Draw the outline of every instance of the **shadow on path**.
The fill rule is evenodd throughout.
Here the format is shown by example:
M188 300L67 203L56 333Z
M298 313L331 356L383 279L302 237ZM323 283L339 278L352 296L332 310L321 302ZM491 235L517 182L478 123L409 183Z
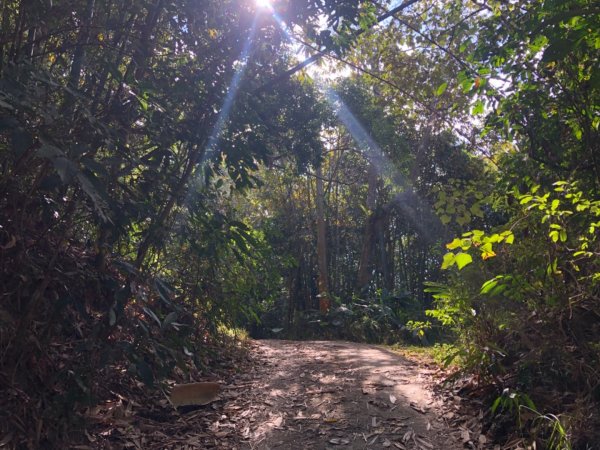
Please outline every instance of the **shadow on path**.
M427 387L432 372L397 354L374 346L346 342L257 340L264 365L257 371L254 402L256 407L252 410L245 448L262 450L273 449L422 449L426 450L463 448L455 432L442 420L438 402Z

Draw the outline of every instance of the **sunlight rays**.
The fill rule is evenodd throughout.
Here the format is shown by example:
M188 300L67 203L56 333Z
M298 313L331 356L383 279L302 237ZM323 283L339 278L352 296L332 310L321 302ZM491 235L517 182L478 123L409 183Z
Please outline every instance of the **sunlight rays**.
M238 60L238 65L228 87L226 95L216 121L203 152L201 153L199 161L195 161L197 174L191 180L191 185L188 189L185 203L188 204L192 195L199 189L196 189L202 178L202 170L207 162L213 155L216 149L219 139L227 127L227 123L243 76L245 72L250 55L254 38L256 34L257 26L259 16L258 11L255 16L248 36L243 47Z
M418 229L423 227L417 217L416 210L412 205L422 203L416 194L407 179L394 168L392 163L383 151L333 88L328 81L324 79L317 73L309 74L315 81L315 85L331 108L340 122L346 129L364 155L375 168L380 176L388 176L396 186L402 190L393 200ZM186 203L190 200L190 196L198 190L193 185L199 183L202 178L201 171L217 149L218 141L227 127L227 123L238 92L241 81L246 69L257 27L260 11L257 11L249 34L238 59L238 66L229 85L226 96L204 151L197 166L198 174L194 177L186 198ZM290 43L294 41L293 34L287 25L267 0L256 0L256 4L263 9L268 9L271 16Z
M363 153L366 159L373 165L380 176L388 175L396 186L402 188L402 192L398 193L392 201L411 221L416 228L423 232L422 222L418 217L417 211L413 205L420 204L425 204L418 196L406 178L397 170L393 166L393 164L341 98L331 87L322 83L317 80L316 85L324 95L327 102L333 110L337 117L354 140L357 146ZM427 207L425 213L430 213Z
M240 83L246 69L252 45L256 33L258 14L254 19L249 35L243 47L242 51L238 60L239 64L229 85L226 96L214 127L209 139L201 162L205 161L211 156L220 137L225 128L226 123L228 119L239 88Z
M422 220L419 219L416 207L417 204L425 204L415 192L409 181L399 171L394 168L392 163L383 151L337 93L330 85L330 82L326 81L316 71L308 75L315 80L315 85L342 124L354 140L358 148L362 151L364 155L375 168L379 176L388 175L396 186L402 189L392 200L403 212L416 228L424 232ZM291 43L295 40L290 29L271 6L271 15ZM426 207L424 211L426 215L433 216L432 210Z

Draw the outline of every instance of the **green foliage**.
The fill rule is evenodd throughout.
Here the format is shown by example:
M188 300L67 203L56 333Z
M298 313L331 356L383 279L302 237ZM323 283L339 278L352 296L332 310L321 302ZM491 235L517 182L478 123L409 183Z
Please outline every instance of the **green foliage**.
M362 342L379 343L391 343L398 342L401 338L401 326L398 318L392 308L384 303L374 303L356 300L348 304L342 304L333 308L326 316L317 311L307 311L298 319L296 328L291 335L297 338L317 338L342 339Z
M495 13L484 23L474 60L489 70L488 79L507 75L511 88L509 95L500 95L502 87L494 89L489 83L484 89L493 103L495 111L488 119L488 130L502 130L508 139L516 139L528 158L520 158L522 172L515 166L515 174L525 175L535 166L540 167L542 173L553 173L564 179L574 177L592 184L598 177L598 110L600 86L597 82L598 64L598 15L592 2L575 0L563 1L533 2L521 1L514 5L495 5ZM496 42L506 42L499 46ZM540 63L531 64L535 60Z
M429 322L409 320L405 326L407 330L411 332L415 332L419 337L423 338L425 335L425 330L431 329L431 323Z
M526 408L537 414L537 410L533 402L527 394L512 391L508 388L506 388L499 397L496 398L492 404L491 409L491 413L494 414L506 413L515 417L518 427L522 428L523 424L522 419L522 409Z
M461 249L456 253L449 252L445 254L443 258L442 269L447 269L455 265L460 270L474 261L472 257L467 251L472 250L480 255L483 261L496 256L494 249L494 244L502 243L511 244L515 241L512 231L508 230L502 232L489 235L479 229L463 233L462 238L456 238L451 242L445 245L448 250L454 250Z
M289 61L284 37L275 22L255 11L252 2L215 1L101 2L77 0L69 3L4 1L0 10L0 269L2 279L0 353L1 378L11 381L0 389L7 420L0 420L3 435L13 434L15 447L69 447L60 440L70 435L70 422L88 406L122 389L131 375L156 388L165 378L191 371L200 376L219 355L214 346L219 325L254 321L279 293L281 274L264 263L280 258L272 252L263 230L257 228L235 209L236 196L259 184L254 171L284 154L301 169L317 161L324 110L311 84L288 78L268 92L257 93L261 84L284 71ZM355 3L340 8L332 2L294 2L283 16L290 26L309 27L319 18L342 27L337 34L342 37L359 18L366 27L372 22L373 8ZM21 411L24 401L31 405L13 424L10 412ZM281 267L289 267L289 259L282 258Z
M539 416L538 420L547 422L547 425L551 431L550 437L548 439L548 446L549 450L572 450L571 439L568 430L559 417L552 414L547 414Z
M535 184L526 194L514 193L516 212L510 230L490 234L474 229L446 245L450 251L444 258L442 268L451 269L454 265L459 270L450 276L448 285L429 283L428 290L435 297L436 309L427 312L446 326L451 327L460 338L464 352L464 366L477 371L481 376L494 378L511 371L518 371L517 385L536 394L541 386L554 383L563 384L574 372L589 381L600 365L600 358L593 344L592 330L598 328L588 313L598 314L598 306L594 299L598 290L600 263L597 227L600 214L600 201L590 199L574 183L559 181L547 192ZM514 410L519 424L520 402L527 405L527 399L520 394L499 396L494 402L492 409ZM460 258L470 254L482 256L469 260L468 269ZM582 359L589 365L590 371L581 368ZM568 328L569 334L561 333Z
M584 403L589 402L598 386L592 380L600 367L600 358L592 336L598 329L598 234L598 122L599 86L594 79L598 69L598 14L591 2L574 0L565 2L493 2L486 17L481 20L474 50L465 59L465 64L457 78L460 90L471 98L471 113L485 115L484 138L493 142L504 138L508 144L497 146L490 159L499 169L495 200L501 207L503 222L474 225L465 223L447 249L442 264L447 273L447 283L429 286L437 308L428 313L455 331L466 368L516 396L499 396L494 403L495 408L513 409L518 416L523 408L531 410L520 393L527 392L542 411L574 411L557 398L551 400L544 397L544 391L566 389L568 377L583 391L576 396ZM551 431L537 436L549 448L572 448L569 439L574 434L554 416L535 413L541 422L548 422ZM596 440L587 431L589 426L570 421L569 425L580 430L576 440L583 442ZM534 435L538 425L530 420L525 424ZM482 358L488 363L472 364ZM446 215L443 221L457 220ZM490 355L488 349L498 349Z
M454 344L444 343L435 343L431 349L431 353L433 358L435 362L445 367L458 367L465 363L460 358L461 351Z
M481 180L471 180L449 179L443 184L438 185L433 188L433 192L435 196L435 202L433 206L442 223L446 225L451 223L455 223L462 228L470 224L475 220L484 218L485 214L484 209L485 205L489 203L489 199L481 189L485 189Z
M248 332L244 329L236 328L232 328L222 324L218 328L218 332L223 335L225 335L232 339L243 342L248 340L249 338Z
M172 2L83 1L30 3L7 0L2 3L0 34L0 320L1 376L12 382L0 395L15 409L26 400L35 405L17 428L38 430L29 447L42 447L67 435L69 420L109 391L100 381L128 373L152 387L182 371L208 371L213 336L227 336L223 327L247 327L257 334L342 338L379 342L440 337L438 323L449 329L455 346L441 351L446 362L457 361L502 392L492 409L518 415L524 409L557 412L536 417L549 425L543 438L550 447L569 448L569 436L588 437L577 421L561 422L563 406L539 393L577 389L575 402L598 410L600 260L599 17L597 5L589 0L416 2L370 33L384 2L316 0L287 2L278 12L288 26L321 51L334 54L365 73L336 82L335 96L322 96L308 76L281 79L293 59L284 33L269 14L255 13L251 2L176 0ZM325 315L314 312L318 298L315 222L326 223L329 296L337 306ZM317 196L323 210L316 214Z

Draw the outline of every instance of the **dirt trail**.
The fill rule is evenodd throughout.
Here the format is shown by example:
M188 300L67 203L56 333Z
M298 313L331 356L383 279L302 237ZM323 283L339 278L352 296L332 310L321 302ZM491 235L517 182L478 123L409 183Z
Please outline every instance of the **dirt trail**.
M217 399L207 406L174 409L165 396L156 390L154 398L148 398L142 384L128 391L123 389L118 401L110 401L91 410L88 415L89 424L85 435L88 440L73 448L84 450L133 448L147 450L207 450L317 450L372 449L435 450L480 449L489 448L486 437L481 434L481 409L477 416L459 414L460 397L446 391L444 402L434 396L431 389L437 369L410 360L390 351L370 345L345 342L264 340L248 342L248 352L231 361L234 365L224 366L220 376L215 373L210 379L197 381L218 381L222 387Z
M399 355L374 346L354 343L321 341L270 341L257 341L258 359L264 362L251 377L250 386L251 399L246 398L244 412L237 410L237 425L245 424L243 448L263 450L272 449L421 449L426 450L463 448L456 431L451 429L441 416L439 401L434 398L428 386L433 370L422 367Z

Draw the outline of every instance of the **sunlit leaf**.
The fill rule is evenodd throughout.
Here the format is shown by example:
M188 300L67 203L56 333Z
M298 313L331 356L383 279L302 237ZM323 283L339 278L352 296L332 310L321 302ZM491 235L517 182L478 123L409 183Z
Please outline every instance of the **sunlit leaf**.
M446 90L448 86L448 82L444 82L436 89L435 94L437 96L439 96L443 94Z
M471 109L471 114L474 116L483 114L484 110L484 104L482 100L477 100L474 104L472 110Z
M485 294L492 290L498 283L498 279L497 278L493 278L493 279L486 281L482 286L480 292L481 294Z
M456 257L455 254L450 252L451 253L447 253L443 256L443 260L441 268L443 269L447 269L453 265L454 265L456 261Z
M482 259L485 260L489 259L496 256L496 253L493 251L489 251L482 253Z
M454 250L462 246L462 240L458 238L455 238L453 241L445 245L448 250Z
M457 266L459 270L463 268L467 265L471 263L473 261L471 255L467 253L461 253L463 252L456 254L455 258Z

